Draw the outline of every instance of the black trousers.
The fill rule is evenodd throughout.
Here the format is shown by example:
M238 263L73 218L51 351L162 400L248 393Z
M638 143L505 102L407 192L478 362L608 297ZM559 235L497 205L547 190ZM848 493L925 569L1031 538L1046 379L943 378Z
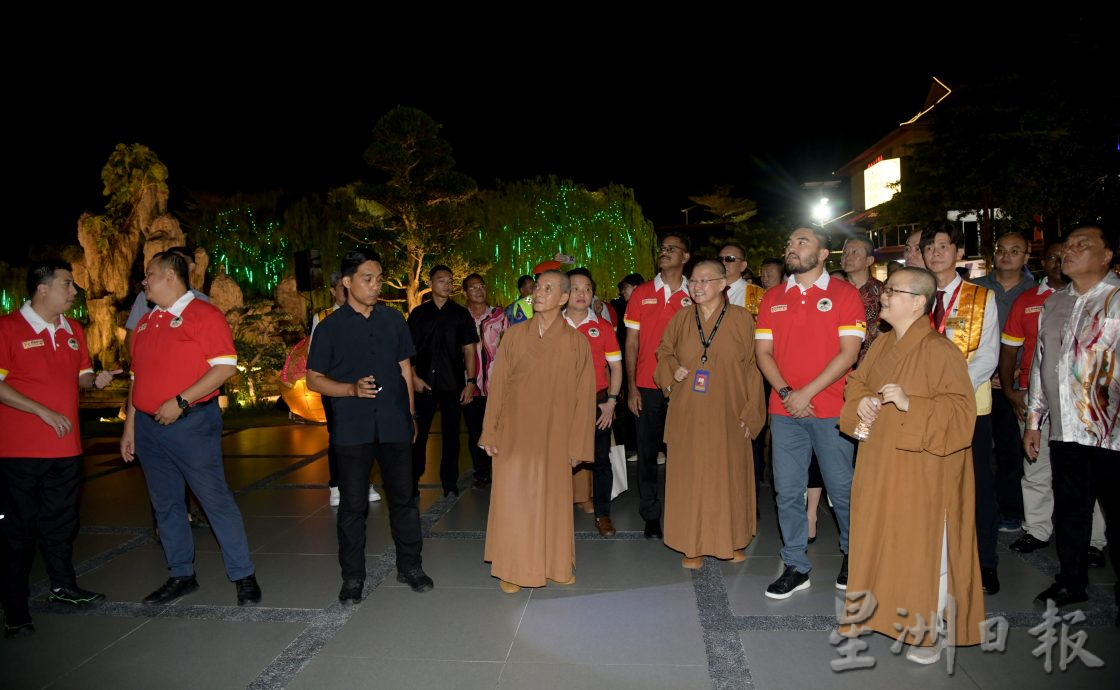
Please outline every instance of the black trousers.
M63 458L0 458L0 522L4 537L2 546L3 568L0 601L6 611L26 613L28 607L29 579L37 543L53 588L77 584L72 561L72 545L79 526L78 503L81 480L81 456Z
M430 390L415 395L416 412L419 416L417 437L412 449L414 484L414 491L418 493L419 482L426 469L426 447L430 429L437 409L441 412L442 452L440 471L441 484L445 492L458 490L458 470L460 414L459 392Z
M398 570L407 571L421 566L422 537L417 497L413 492L412 470L408 443L375 443L338 447L340 501L337 518L337 532L339 544L339 561L343 579L365 579L366 520L369 509L368 497L370 472L375 457L379 463L389 510L390 526L396 552L396 563Z
M468 444L471 456L475 479L489 480L492 476L492 459L483 449L478 446L482 431L487 399L486 396L475 396L472 402L462 408L464 418L468 432Z
M328 486L334 488L338 486L338 464L337 453L333 442L331 439L334 427L333 422L333 410L329 396L322 396L322 402L326 419L326 423L328 434L328 461L329 477Z
M592 467L593 479L593 502L596 517L608 517L610 513L611 495L613 487L613 471L610 460L609 453L612 442L612 426L602 431L596 426L594 440L594 463ZM597 394L597 403L606 402L606 391ZM597 419L600 413L597 407L595 414Z
M1088 585L1087 551L1090 544L1094 500L1099 500L1106 523L1106 536L1113 569L1117 576L1116 592L1117 602L1120 603L1120 535L1112 529L1120 512L1120 452L1068 442L1050 442L1050 457L1054 496L1053 522L1060 570L1055 580L1071 589L1084 591Z
M998 564L997 546L999 514L995 489L995 479L992 467L992 424L991 415L981 415L976 418L972 447L975 484L975 510L979 561L982 568L996 568Z
M996 466L995 484L999 515L1005 519L1023 521L1024 515L1022 485L1024 454L1018 421L1012 408L1001 390L992 390L993 406L991 416Z
M638 450L637 473L640 502L640 514L644 520L660 520L662 512L662 504L659 494L658 467L656 458L664 436L664 427L668 404L668 400L660 389L642 388L638 388L642 403L642 410L636 421Z

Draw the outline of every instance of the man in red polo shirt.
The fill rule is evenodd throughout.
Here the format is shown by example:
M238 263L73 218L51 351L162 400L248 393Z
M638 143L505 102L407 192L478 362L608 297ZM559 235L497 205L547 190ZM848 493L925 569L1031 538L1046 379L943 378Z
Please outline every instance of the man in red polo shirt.
M82 454L78 420L78 388L106 387L116 372L93 373L82 328L62 315L73 306L76 293L69 263L48 259L29 268L27 286L31 299L17 312L0 317L0 524L4 533L0 597L5 614L5 637L18 637L35 633L28 606L30 572L37 540L51 584L50 600L80 606L103 599L105 595L78 588L72 560L72 543L78 529L78 507Z
M628 303L624 319L626 327L637 332L626 339L625 360L628 384L628 406L637 419L638 465L638 484L640 500L640 513L645 522L645 538L662 538L661 518L662 504L658 494L657 452L664 437L664 427L668 401L653 379L656 362L656 352L665 328L670 320L682 306L691 305L683 269L690 258L690 239L682 233L666 232L660 238L658 253L659 272L652 280L635 288Z
M821 228L798 227L791 235L786 247L785 268L790 275L785 284L768 290L761 303L755 337L758 367L772 386L770 403L774 485L777 493L778 513L784 545L780 552L786 567L782 576L766 589L766 597L783 599L809 586L810 561L807 556L808 523L804 503L811 457L814 450L840 527L840 545L844 558L835 586L846 590L850 491L853 469L854 444L838 432L837 423L842 405L846 375L856 361L865 333L865 310L858 290L846 281L831 278L824 267L829 254L829 235Z
M187 263L182 255L170 251L156 254L146 269L144 285L148 300L156 305L136 326L133 348L133 380L120 450L126 462L141 460L170 573L169 580L143 600L145 604L164 604L199 589L194 570L194 543L182 498L187 485L199 500L219 544L229 579L235 583L238 605L258 603L262 597L250 556L242 518L225 478L221 450L222 419L217 403L218 388L236 372L237 358L229 326L221 311L190 294Z
M622 381L622 354L611 323L597 317L591 307L595 293L595 284L587 268L578 268L567 272L571 283L570 299L563 315L569 324L578 330L589 340L595 372L596 404L595 457L593 468L593 499L596 527L603 537L615 536L616 532L610 517L610 507L613 482L613 472L610 462L611 429Z

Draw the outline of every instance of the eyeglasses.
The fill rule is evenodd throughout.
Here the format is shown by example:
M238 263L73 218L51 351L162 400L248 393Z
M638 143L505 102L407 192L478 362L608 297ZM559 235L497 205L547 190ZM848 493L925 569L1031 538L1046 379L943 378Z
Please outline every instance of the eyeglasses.
M706 279L691 279L687 281L688 285L691 287L695 287L699 286L706 287L710 283L727 279L720 277L722 278Z
M670 253L677 252L685 253L685 249L682 247L674 245L663 245L665 244L659 246L659 252L668 252Z
M888 298L894 294L897 293L907 294L915 296L923 296L919 293L897 289L890 286L887 286L883 288L882 294L888 297Z
M728 264L743 260L742 258L734 256L721 256L717 258L723 262Z

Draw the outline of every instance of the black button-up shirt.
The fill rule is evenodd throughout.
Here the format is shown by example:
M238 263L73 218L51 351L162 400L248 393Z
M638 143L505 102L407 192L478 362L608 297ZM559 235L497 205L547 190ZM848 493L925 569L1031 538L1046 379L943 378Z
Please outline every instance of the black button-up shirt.
M397 443L412 441L412 427L407 388L398 363L412 357L416 352L402 313L384 305L375 305L368 318L361 315L348 304L344 304L333 314L318 324L308 357L307 368L342 383L353 383L371 374L382 389L374 399L352 397L330 398L334 415L332 441L339 445L357 445L375 442Z
M459 391L465 386L465 364L463 347L480 341L473 318L465 307L449 300L440 308L432 301L424 303L412 310L408 320L408 326L417 351L413 361L416 374L436 391Z

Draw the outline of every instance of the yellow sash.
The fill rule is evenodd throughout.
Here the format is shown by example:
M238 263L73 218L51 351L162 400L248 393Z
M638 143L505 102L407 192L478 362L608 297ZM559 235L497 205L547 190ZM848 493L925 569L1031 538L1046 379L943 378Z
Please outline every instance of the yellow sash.
M326 318L333 313L333 307L329 307L322 310L317 314L318 320L320 323Z
M988 289L971 283L962 282L956 313L952 321L953 334L952 341L970 362L979 346L984 319ZM990 414L992 409L991 381L985 381L975 392L975 396L978 415Z
M757 317L759 312L759 306L765 291L762 287L752 283L746 286L744 298L745 303L744 305L753 316Z

